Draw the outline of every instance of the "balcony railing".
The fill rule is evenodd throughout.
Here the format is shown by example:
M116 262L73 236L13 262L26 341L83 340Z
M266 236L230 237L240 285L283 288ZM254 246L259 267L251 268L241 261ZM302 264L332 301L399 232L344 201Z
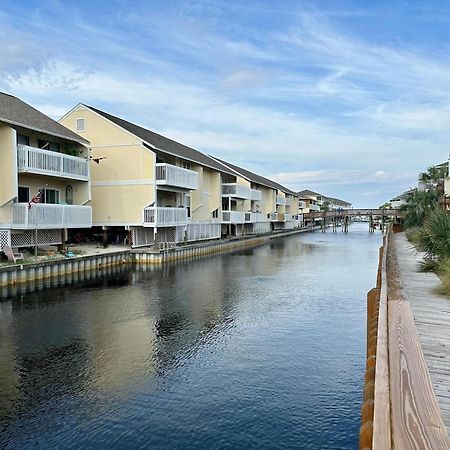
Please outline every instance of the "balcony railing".
M262 192L259 190L255 189L251 189L251 200L254 201L261 201L262 197Z
M90 228L92 225L92 206L50 204L44 204L40 203L31 205L31 208L28 208L28 203L12 204L12 210L11 227L17 229L44 229L67 228Z
M246 223L250 223L263 222L265 217L262 212L246 212L245 215L245 221Z
M294 219L293 220L293 215L291 214L286 213L282 216L284 216L284 221L293 221Z
M320 206L316 204L310 204L309 207L310 210L313 211L320 211Z
M226 223L241 224L245 223L245 212L231 211L223 211L222 214L223 222Z
M276 219L278 218L278 214L276 213L269 213L269 220L273 222L275 221L279 221Z
M285 205L285 200L286 200L284 196L281 196L277 195L276 198L276 205Z
M251 190L249 187L238 185L240 184L234 183L224 183L226 184L222 184L222 196L225 197L232 197L242 199L250 199L251 197Z
M292 204L292 200L291 197L285 197L285 204L286 206L290 206Z
M173 165L164 163L156 163L156 184L176 187L185 189L194 190L198 189L199 184L198 179L198 173L194 171Z
M144 226L155 227L175 226L182 225L186 225L188 221L188 212L186 208L157 207L149 207L144 209L144 219L143 217Z
M37 148L19 144L17 147L17 163L19 172L30 173L52 176L88 181L89 177L88 162L85 158L72 156L52 151Z

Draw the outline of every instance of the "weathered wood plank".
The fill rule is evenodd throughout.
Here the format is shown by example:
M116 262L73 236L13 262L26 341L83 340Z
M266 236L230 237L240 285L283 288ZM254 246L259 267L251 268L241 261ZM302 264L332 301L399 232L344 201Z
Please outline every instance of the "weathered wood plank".
M444 449L448 447L448 440L446 431L432 386L431 381L415 328L413 317L408 302L389 300L388 312L389 328L389 346L390 384L392 415L392 440L396 449L408 449L412 448L429 449Z

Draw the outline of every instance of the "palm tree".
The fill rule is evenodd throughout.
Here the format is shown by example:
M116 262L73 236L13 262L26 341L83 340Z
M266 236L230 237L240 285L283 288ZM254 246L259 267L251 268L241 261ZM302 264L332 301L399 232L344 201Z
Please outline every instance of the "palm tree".
M431 190L425 191L415 190L413 194L408 197L406 205L402 209L406 210L405 217L405 223L406 227L422 226L431 209L437 205L438 196L436 190Z

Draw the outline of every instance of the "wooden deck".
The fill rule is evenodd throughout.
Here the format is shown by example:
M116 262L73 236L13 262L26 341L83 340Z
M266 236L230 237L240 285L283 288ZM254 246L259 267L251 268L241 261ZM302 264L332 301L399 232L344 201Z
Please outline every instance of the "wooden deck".
M418 265L423 255L416 252L406 238L405 233L397 233L394 238L399 268L399 278L405 297L410 303L417 332L436 396L447 431L450 431L450 299L436 294L432 291L440 285L438 277L432 273L423 273L418 271Z

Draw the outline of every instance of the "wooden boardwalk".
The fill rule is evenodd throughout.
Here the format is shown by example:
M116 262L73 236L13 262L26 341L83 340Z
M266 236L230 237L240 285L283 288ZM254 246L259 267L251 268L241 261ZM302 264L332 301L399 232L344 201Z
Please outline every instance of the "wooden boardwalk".
M432 273L418 272L419 263L424 255L416 252L406 238L405 233L397 233L394 240L399 267L399 275L401 286L406 298L410 303L417 331L438 403L441 410L442 416L448 431L450 430L450 299L436 294L432 291L440 285L438 277Z

